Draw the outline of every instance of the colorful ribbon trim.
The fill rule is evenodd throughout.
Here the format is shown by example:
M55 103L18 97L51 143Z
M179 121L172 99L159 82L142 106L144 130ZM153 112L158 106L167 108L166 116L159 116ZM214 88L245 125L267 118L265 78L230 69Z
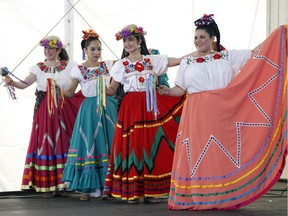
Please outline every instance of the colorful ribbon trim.
M3 78L4 77L8 75L11 75L17 79L18 80L26 84L28 84L28 83L20 79L14 75L13 75L14 74L10 72L7 67L2 67L0 71L0 75L2 76L2 83L1 81L0 86L3 82L4 81ZM9 95L12 100L16 100L17 99L15 91L15 87L11 85L6 85L7 89L7 91Z
M103 106L106 110L106 91L105 76L103 75L99 75L97 79L97 93L96 91L97 97L97 111L99 114L101 116L103 112Z
M13 73L9 71L7 67L2 67L1 70L1 74L2 76L11 75L12 76L21 82L27 84L28 86L28 83L15 76Z
M157 92L156 88L157 82L157 77L151 74L149 74L147 79L146 80L146 108L148 112L153 112L155 119L157 119L157 116L159 112L158 108L157 99Z
M47 103L49 116L53 115L54 113L54 108L58 108L61 102L60 107L62 110L65 101L62 89L59 87L54 79L48 78L47 81L46 89L47 95Z
M12 100L16 100L17 98L15 92L15 87L11 85L7 85L7 89L8 93Z

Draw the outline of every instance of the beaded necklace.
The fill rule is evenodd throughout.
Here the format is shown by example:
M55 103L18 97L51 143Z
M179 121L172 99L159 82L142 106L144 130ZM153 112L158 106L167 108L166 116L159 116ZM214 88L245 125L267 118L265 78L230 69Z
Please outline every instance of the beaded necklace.
M68 61L66 60L61 60L57 66L48 66L43 62L41 62L37 63L37 64L41 71L45 72L46 73L54 73L63 71L66 67L68 63Z

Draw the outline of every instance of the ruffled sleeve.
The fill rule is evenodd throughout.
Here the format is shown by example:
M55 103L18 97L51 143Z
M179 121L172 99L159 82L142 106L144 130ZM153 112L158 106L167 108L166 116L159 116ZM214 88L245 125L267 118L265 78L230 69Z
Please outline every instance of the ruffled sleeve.
M165 53L164 55L152 55L146 56L146 57L150 58L153 66L153 71L159 76L163 74L167 73L168 69L168 57Z
M81 72L78 66L76 66L72 68L71 73L71 78L75 78L76 79L80 81L78 82L80 82L82 78L81 73Z
M78 65L78 63L77 62L73 60L69 60L66 68L69 72L73 67L74 67Z
M124 74L123 74L125 69L124 68L123 63L123 59L118 60L116 63L115 63L111 69L110 74L113 78L116 81L122 84L123 84L123 80Z
M39 65L34 65L29 68L29 72L33 74L37 77L37 75L40 71L41 73L41 71L38 66Z
M176 74L175 81L175 85L176 85L185 90L186 90L185 85L186 87L185 80L185 73L186 69L188 66L187 62L187 58L183 58L180 64L180 65Z
M235 75L236 74L237 74L247 62L250 59L251 55L251 50L230 50L229 60L232 66Z

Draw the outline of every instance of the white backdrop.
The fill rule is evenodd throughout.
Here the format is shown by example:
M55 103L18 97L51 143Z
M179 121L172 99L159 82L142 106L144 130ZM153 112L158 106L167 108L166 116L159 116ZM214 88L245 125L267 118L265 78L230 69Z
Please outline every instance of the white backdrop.
M82 55L80 44L83 30L92 28L99 33L103 43L103 59L115 59L120 57L122 52L122 42L116 41L114 35L125 25L134 23L143 27L147 32L146 38L148 47L158 49L162 53L170 56L179 57L194 50L193 40L194 26L193 21L205 14L213 13L221 32L222 44L228 49L240 49L253 48L266 37L266 0L197 0L163 1L148 0L144 1L134 0L109 0L105 1L85 0L74 0L76 10L72 9L73 36L74 40L72 41L73 51L70 55L80 64ZM28 75L28 68L32 65L43 60L43 48L36 45L47 34L59 35L65 43L65 25L67 21L64 17L65 11L65 1L55 0L0 0L0 25L1 29L0 38L0 67L6 66L17 76L23 79ZM35 84L24 90L16 90L17 101L10 100L6 89L2 83L0 87L0 103L1 107L0 124L0 191L15 191L20 189L25 156L29 141L35 97ZM172 85L177 67L169 70L168 74Z

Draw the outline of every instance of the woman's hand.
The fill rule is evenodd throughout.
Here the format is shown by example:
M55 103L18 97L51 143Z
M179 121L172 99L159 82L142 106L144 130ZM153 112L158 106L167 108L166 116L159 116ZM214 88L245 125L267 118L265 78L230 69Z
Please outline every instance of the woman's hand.
M157 88L158 93L161 95L168 95L168 92L169 88L167 86L163 85L159 85Z
M115 94L120 84L120 83L116 81L112 78L111 83L109 87L106 86L106 94L107 96L111 96Z
M176 97L184 95L186 92L187 91L183 89L178 86L177 85L171 88L168 87L164 85L160 85L157 89L158 93L161 95L166 95L174 97Z
M7 75L4 77L5 86L10 85L12 85L13 81L13 79Z

